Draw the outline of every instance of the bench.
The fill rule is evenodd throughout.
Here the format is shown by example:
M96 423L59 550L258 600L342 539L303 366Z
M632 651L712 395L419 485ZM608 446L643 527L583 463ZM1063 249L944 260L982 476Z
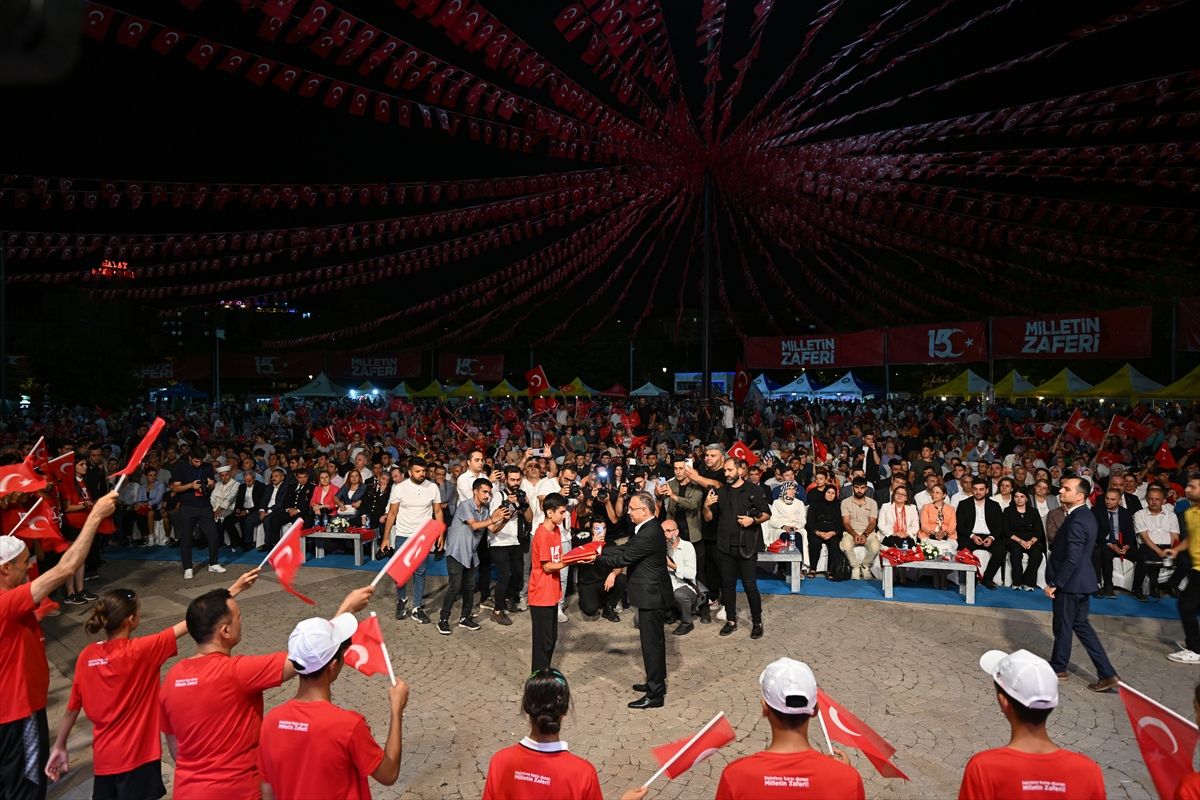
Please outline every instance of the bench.
M897 566L907 568L940 570L950 572L960 572L965 573L966 581L965 587L960 583L959 590L960 594L965 594L967 604L975 605L976 571L976 566L954 561L919 561L909 562L899 565L894 565L887 559L881 557L883 572L883 587L885 599L894 599L894 571Z
M773 553L768 551L760 552L757 557L758 562L782 562L790 564L790 587L792 593L800 593L805 563L804 553L799 550L795 550L777 553Z
M316 527L300 531L302 537L314 537L315 557L319 559L325 557L325 548L322 540L329 539L349 540L354 544L354 552L355 566L363 566L363 542L370 542L371 548L370 552L371 558L375 558L377 547L377 541L374 529L368 528L351 528L340 531L330 531L321 527Z

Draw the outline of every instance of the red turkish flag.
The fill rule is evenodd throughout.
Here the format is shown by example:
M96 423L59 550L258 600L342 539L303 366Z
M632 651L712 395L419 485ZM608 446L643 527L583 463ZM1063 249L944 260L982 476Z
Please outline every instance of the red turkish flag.
M1149 439L1152 434L1152 430L1120 415L1114 415L1108 427L1107 435L1117 435L1130 437L1144 443Z
M1141 421L1141 424L1146 425L1159 430L1165 429L1165 422L1162 417L1155 413L1151 412L1144 417Z
M583 561L594 555L598 557L602 552L604 542L600 541L595 541L573 549L569 552L563 555L561 563L574 563Z
M1148 771L1162 800L1170 800L1184 777L1192 773L1192 758L1200 735L1195 724L1121 682L1119 691Z
M1121 463L1121 457L1117 454L1107 451L1100 450L1097 454L1097 462L1107 467L1111 468L1113 465Z
M205 69L215 56L218 50L221 45L217 42L204 39L200 39L193 47L186 59L200 68Z
M157 416L149 429L147 434L131 454L126 466L108 477L128 476L139 468L149 450L165 426L165 421Z
M812 442L813 446L814 460L817 463L823 463L827 461L828 457L828 449L819 438L813 437Z
M746 461L749 466L756 464L759 459L744 443L737 441L729 448L728 457Z
M739 359L736 363L737 369L734 382L732 397L733 403L739 406L743 404L748 394L751 384L751 380L750 376L742 362Z
M351 644L347 649L345 655L345 663L367 676L378 674L389 674L386 658L383 651L384 640L377 616L373 615L360 623L351 638Z
M26 462L22 462L17 464L0 468L0 497L16 492L33 493L45 488L47 484L46 480L35 473Z
M542 367L539 365L525 374L529 392L531 396L535 396L548 389L550 384Z
M116 41L131 48L136 48L144 36L148 33L150 25L147 21L133 16L128 16L124 21L118 30L116 37Z
M736 740L736 734L722 711L720 713L696 734L669 744L653 748L652 753L669 778L674 779L713 754L720 748Z
M626 429L631 430L636 427L640 426L642 421L638 412L634 412L630 414L622 416L622 424Z
M1165 439L1153 456L1160 466L1170 469L1177 468L1177 463Z
M62 553L67 551L69 544L62 535L51 508L44 502L44 498L39 498L32 508L22 516L16 526L8 534L27 541L41 540L44 551Z
M84 34L102 42L113 17L113 9L93 3L88 3L85 12L85 19Z
M385 573L393 578L398 585L404 585L420 565L424 563L439 538L445 530L444 524L431 519L420 528L415 535L409 537L386 564L371 585L375 585Z
M333 445L336 439L335 433L332 427L325 427L314 431L313 436L319 447L328 447Z
M27 465L32 468L43 468L47 465L49 460L44 437L40 437L24 460Z
M303 562L303 546L300 536L300 532L303 526L303 520L298 518L286 531L264 561L271 564L277 575L281 585L285 590L309 604L315 604L314 601L298 593L292 586L296 573Z
M1034 435L1039 438L1053 438L1054 430L1052 424L1049 423L1045 423L1034 427Z
M48 462L43 469L45 475L49 482L59 484L70 480L74 473L74 453L72 452L58 457Z
M517 420L519 415L517 409L505 409L502 414L504 420L507 421L512 422Z
M540 414L547 413L549 409L549 406L544 398L536 398L533 403L533 407L535 414Z
M640 436L632 438L628 449L631 454L639 452L646 444L650 440L650 436Z
M606 425L600 429L598 433L600 440L606 440L611 436L612 430L611 425Z
M828 718L827 733L830 739L862 751L883 777L896 778L910 779L890 761L895 749L875 731L818 688L818 713Z
M1086 418L1077 407L1064 427L1064 431L1074 435L1084 441L1098 445L1104 438L1103 432Z

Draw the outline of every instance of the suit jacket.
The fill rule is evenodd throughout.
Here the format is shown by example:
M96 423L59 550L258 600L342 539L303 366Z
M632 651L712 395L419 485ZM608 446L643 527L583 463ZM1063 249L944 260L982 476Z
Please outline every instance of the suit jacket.
M1089 594L1096 590L1097 580L1091 557L1097 537L1096 517L1085 508L1076 508L1069 514L1056 533L1046 568L1046 584L1066 593Z
M273 515L283 515L288 505L287 501L288 495L288 488L286 483L281 483L279 487L274 507L268 512ZM263 511L268 511L268 507L274 488L270 483L263 485L263 492L257 505L258 510Z
M1109 512L1103 502L1098 502L1091 510L1097 522L1097 538L1096 547L1100 548L1107 544L1121 544L1112 533ZM1117 512L1118 527L1124 544L1132 545L1132 550L1137 551L1139 538L1136 533L1133 522L1133 512L1126 508L1118 507Z
M1143 504L1140 498L1136 494L1128 492L1124 492L1123 495L1127 510L1128 510L1131 516L1144 508Z
M974 496L960 502L956 510L956 524L958 541L962 547L969 547L973 543L971 539L976 522L977 512ZM984 514L987 527L990 535L998 539L1003 535L1003 510L1000 505L989 497L985 501Z
M253 510L258 510L266 487L261 483L256 481L251 488L252 494ZM245 502L246 486L243 482L239 487L237 493L234 511L246 510Z
M312 484L306 484L302 486L297 482L289 485L285 484L287 491L287 496L285 502L285 508L294 508L299 510L302 515L311 513L311 504L314 488Z
M628 576L627 593L630 604L638 608L652 609L672 607L674 602L667 565L667 548L665 536L658 520L652 518L643 524L626 545L604 553L595 561L596 565L607 570L626 568Z

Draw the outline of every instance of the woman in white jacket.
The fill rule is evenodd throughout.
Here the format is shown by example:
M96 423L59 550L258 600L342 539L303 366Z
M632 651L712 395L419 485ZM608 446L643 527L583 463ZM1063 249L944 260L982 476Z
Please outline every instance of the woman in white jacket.
M784 531L791 533L791 541L799 547L803 547L806 540L805 531L807 516L807 505L797 498L797 484L786 480L780 487L780 497L773 502L770 510L771 516L768 525L763 528L764 545L768 546L778 540Z
M891 501L882 505L879 510L877 530L882 537L881 548L901 548L906 542L910 548L915 547L920 525L920 515L916 505L909 505L909 492L907 487L901 486L893 490ZM906 570L897 568L896 573L902 585L906 585Z

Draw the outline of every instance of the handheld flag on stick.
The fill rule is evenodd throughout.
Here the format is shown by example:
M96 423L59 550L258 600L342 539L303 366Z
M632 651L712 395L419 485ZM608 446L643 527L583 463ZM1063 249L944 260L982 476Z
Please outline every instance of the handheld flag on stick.
M1145 764L1151 776L1161 800L1171 800L1181 780L1193 771L1192 761L1200 733L1194 723L1121 682L1119 686L1119 693L1124 704Z
M261 564L260 568L268 563L274 568L283 589L310 604L316 604L313 600L297 592L292 585L296 573L303 562L303 545L299 536L304 522L298 518L286 531Z
M71 479L74 473L74 452L70 452L51 460L44 465L43 470L45 476L50 483L61 484Z
M8 535L27 540L41 540L44 551L63 553L68 549L69 544L62 535L58 525L49 506L45 504L44 498L39 498L29 510L21 516L17 523Z
M157 416L150 426L147 434L132 452L126 465L120 470L108 476L120 478L113 490L118 491L126 478L139 468L151 447L165 426L165 421Z
M884 740L880 735L827 695L824 691L818 690L818 714L822 716L822 727L828 738L832 732L832 740L854 748L860 749L883 777L910 779L889 760L897 750ZM823 716L827 712L833 725L831 730L825 727Z
M445 529L444 523L431 519L424 524L418 531L405 542L385 564L370 586L376 586L385 574L391 576L398 585L404 585L420 565L424 563L435 544Z
M736 740L736 734L722 711L719 713L694 736L669 744L654 748L653 755L662 766L643 786L647 787L665 772L670 779L674 779L713 754L718 749Z
M346 663L367 676L385 672L389 675L393 686L397 683L395 677L376 613L372 611L370 617L359 625L351 640L351 644L346 653Z

